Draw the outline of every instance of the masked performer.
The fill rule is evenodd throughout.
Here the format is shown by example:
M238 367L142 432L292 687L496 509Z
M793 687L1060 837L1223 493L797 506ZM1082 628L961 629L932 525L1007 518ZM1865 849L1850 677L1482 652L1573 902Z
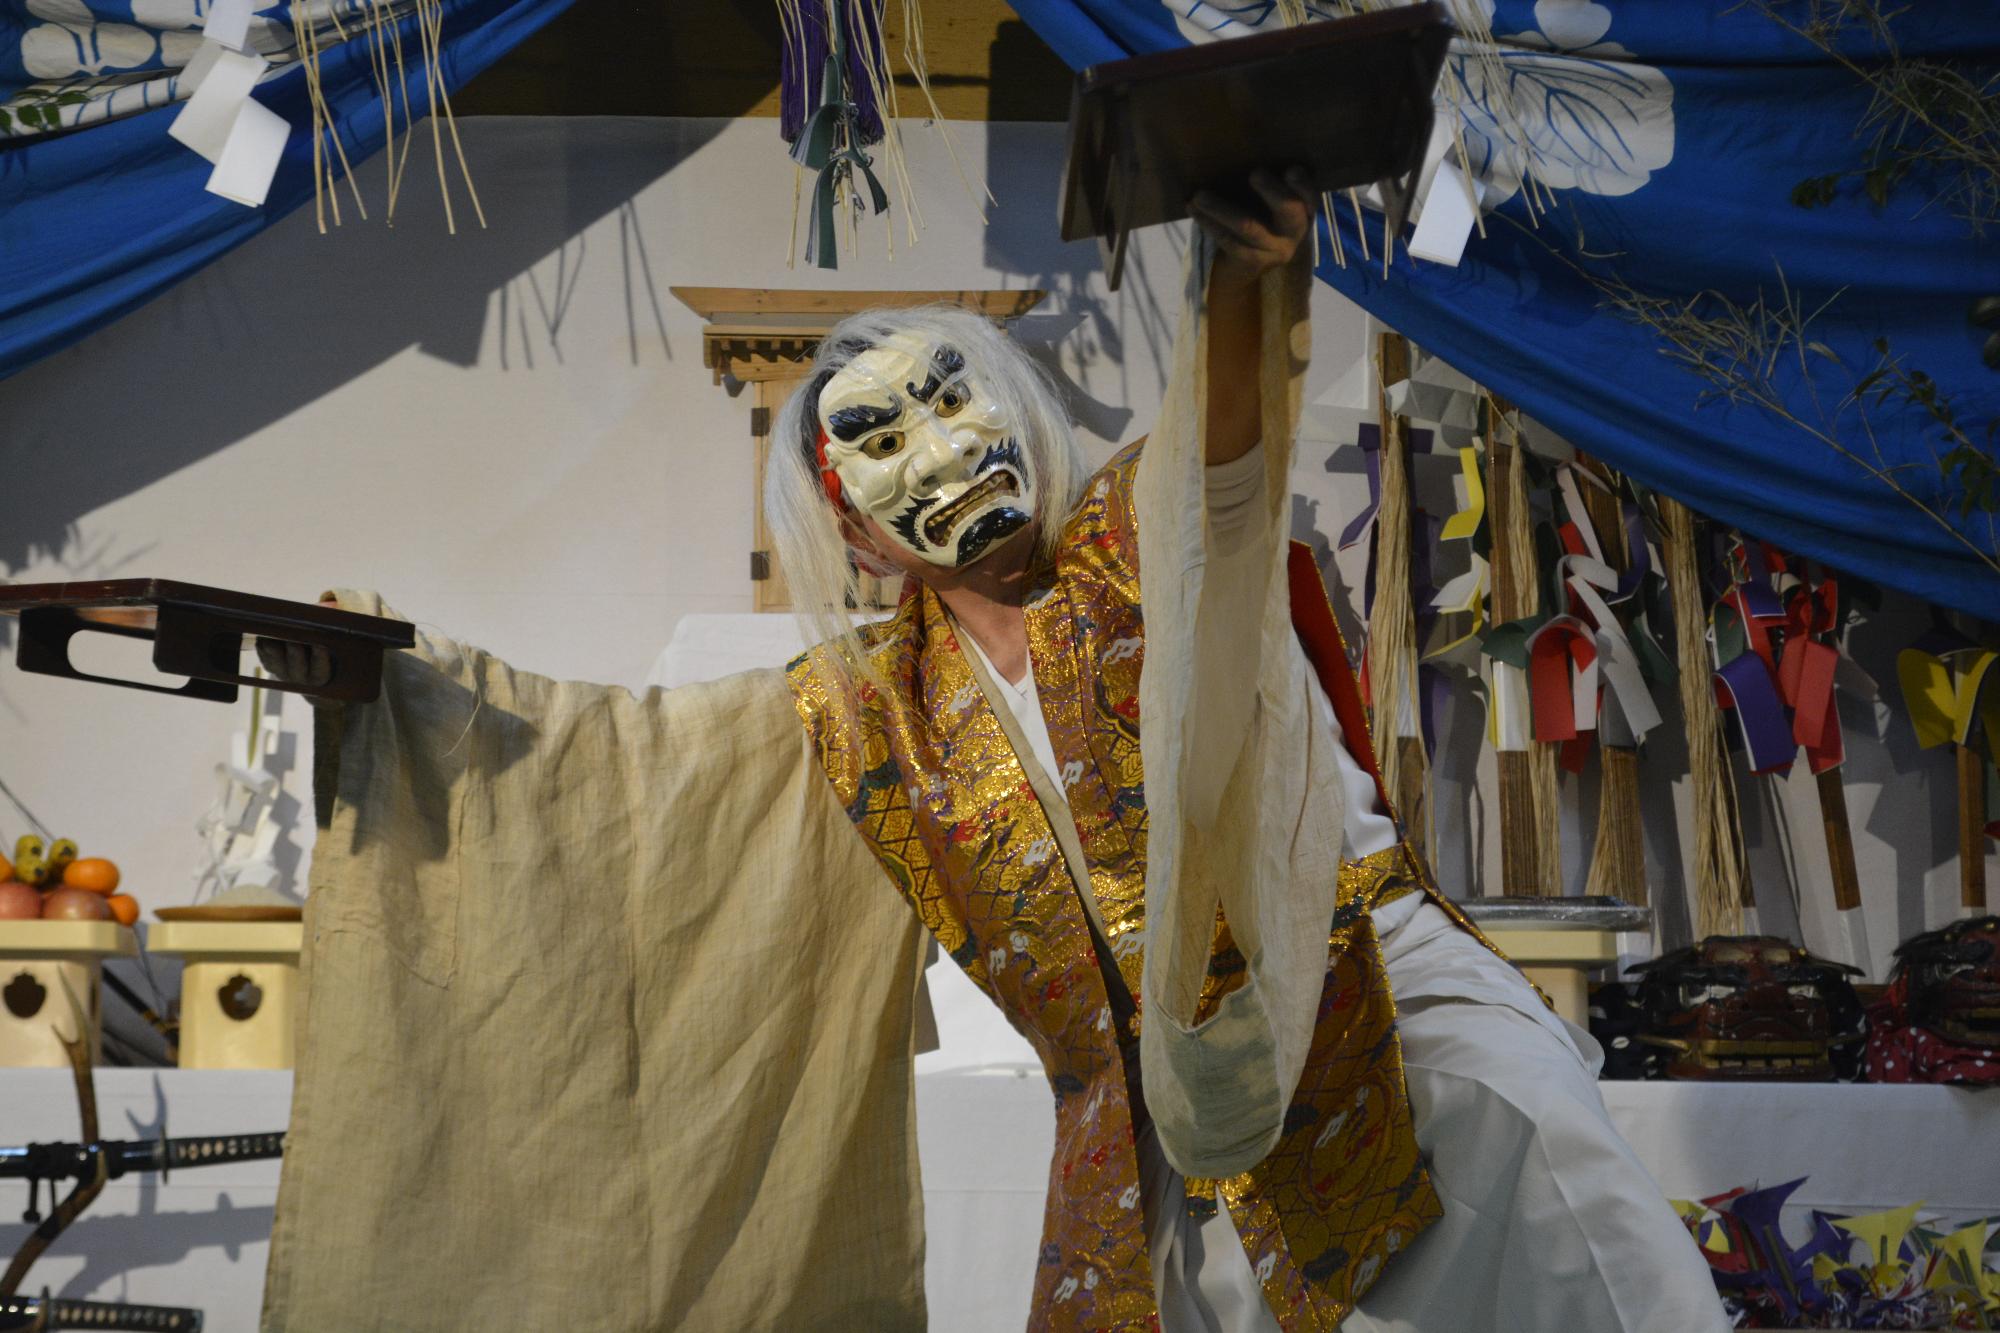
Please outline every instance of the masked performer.
M861 315L834 329L779 421L767 485L769 516L795 600L818 620L824 640L787 669L644 698L536 679L439 638L391 666L382 702L322 717L306 1027L265 1311L270 1327L471 1326L897 1329L924 1326L908 1035L922 926L1040 1052L1057 1104L1031 1328L1184 1331L1547 1328L1698 1330L1724 1326L1705 1265L1657 1188L1612 1128L1593 1082L1595 1045L1562 1023L1435 890L1388 816L1324 593L1281 538L1305 329L1304 193L1262 177L1265 219L1207 198L1160 428L1090 476L1048 383L991 324L948 309ZM894 618L855 630L845 616L859 563L911 576Z

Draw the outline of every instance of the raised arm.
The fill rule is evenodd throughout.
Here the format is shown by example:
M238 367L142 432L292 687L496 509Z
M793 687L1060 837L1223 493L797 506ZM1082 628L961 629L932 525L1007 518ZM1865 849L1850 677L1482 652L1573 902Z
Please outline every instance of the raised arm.
M1211 466L1236 461L1259 442L1260 281L1263 274L1290 261L1307 236L1313 217L1313 192L1305 173L1294 168L1283 175L1264 169L1253 174L1250 182L1264 204L1262 216L1205 190L1190 200L1190 213L1218 248L1208 279L1208 392L1205 435L1205 462Z

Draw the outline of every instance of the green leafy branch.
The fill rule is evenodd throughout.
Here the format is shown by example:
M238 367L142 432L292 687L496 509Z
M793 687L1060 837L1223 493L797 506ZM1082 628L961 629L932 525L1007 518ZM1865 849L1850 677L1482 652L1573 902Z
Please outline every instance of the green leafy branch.
M1803 179L1792 191L1792 202L1802 207L1824 206L1839 197L1843 182L1856 178L1875 207L1884 206L1895 189L1914 176L1936 181L1935 201L1944 203L1979 236L1988 223L2000 222L2000 73L1977 83L1959 66L1939 61L1901 57L1889 25L1901 10L1884 9L1876 0L1747 0L1756 13L1806 41L1856 76L1871 96L1854 134L1868 141L1860 167ZM1864 65L1841 49L1842 34L1856 28L1864 29L1884 58Z
M1991 448L1995 423L1987 422L1985 449L1959 422L1951 400L1926 373L1905 367L1883 338L1876 341L1878 361L1828 408L1814 374L1814 360L1840 365L1838 354L1810 336L1810 325L1838 298L1839 292L1809 311L1779 271L1779 298L1768 300L1762 290L1747 304L1710 289L1685 300L1645 294L1622 279L1591 275L1607 304L1623 316L1652 330L1660 339L1662 353L1707 384L1700 400L1752 405L1788 423L1869 474L2000 575L2000 464ZM1946 449L1934 451L1936 474L1945 493L1958 489L1960 517L1983 512L1989 540L1985 547L1974 541L1912 485L1922 484L1910 473L1930 471L1918 462L1890 463L1884 455L1871 413L1895 405L1922 410L1943 432ZM1778 383L1779 370L1793 366L1810 407L1802 414ZM1850 421L1858 438L1851 443L1837 427Z
M1991 515L2000 512L2000 419L1985 419L1977 436L1960 422L1950 396L1942 392L1927 373L1906 368L1883 337L1872 343L1879 358L1877 366L1858 381L1849 395L1855 402L1872 393L1877 408L1893 399L1926 412L1941 431L1946 448L1938 459L1946 487L1959 490L1958 513L1962 519L1977 510Z
M13 100L0 106L0 135L53 131L61 128L61 109L81 105L90 100L89 94L80 90L28 88L17 94Z
M1778 269L1778 297L1769 299L1762 289L1746 303L1711 288L1683 298L1641 290L1615 272L1584 262L1504 212L1501 218L1532 239L1599 292L1603 306L1654 333L1662 354L1704 382L1696 407L1719 401L1761 409L1863 470L1996 573L2000 575L2000 455L1995 454L1996 424L1967 427L1944 391L1926 373L1906 367L1885 340L1876 340L1877 362L1830 402L1814 370L1826 364L1846 369L1834 350L1812 336L1811 325L1842 295L1838 291L1810 310ZM1873 414L1892 409L1921 409L1943 436L1932 443L1934 462L1890 462L1882 448ZM1923 482L1923 474L1933 475L1944 494L1956 489L1959 515L1984 514L1987 540L1983 547L1952 522ZM1778 378L1794 367L1805 402L1798 408ZM1585 259L1610 262L1619 256L1591 252L1585 244L1579 222L1575 249Z

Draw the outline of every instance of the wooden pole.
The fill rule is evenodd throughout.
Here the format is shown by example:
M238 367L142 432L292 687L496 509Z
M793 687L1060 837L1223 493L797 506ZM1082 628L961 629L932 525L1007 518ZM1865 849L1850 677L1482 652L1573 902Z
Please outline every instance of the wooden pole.
M1985 817L1986 803L1984 758L1974 746L1961 743L1955 747L1958 773L1958 846L1962 907L1983 913L1987 906L1985 866Z
M1843 912L1858 909L1861 904L1860 889L1840 769L1834 766L1815 775L1833 884L1833 893L1836 910Z
M1872 953L1868 942L1859 881L1840 768L1836 766L1819 772L1815 776L1828 855L1836 916L1844 931L1849 962L1866 970L1872 969Z

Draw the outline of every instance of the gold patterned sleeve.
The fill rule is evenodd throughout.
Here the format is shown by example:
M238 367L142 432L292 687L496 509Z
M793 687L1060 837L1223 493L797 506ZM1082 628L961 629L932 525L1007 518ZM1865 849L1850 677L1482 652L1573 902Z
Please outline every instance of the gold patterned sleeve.
M1139 605L1139 539L1136 507L1133 499L1144 438L1122 447L1087 483L1082 498L1065 522L1059 557L1065 574L1100 580L1128 605Z

